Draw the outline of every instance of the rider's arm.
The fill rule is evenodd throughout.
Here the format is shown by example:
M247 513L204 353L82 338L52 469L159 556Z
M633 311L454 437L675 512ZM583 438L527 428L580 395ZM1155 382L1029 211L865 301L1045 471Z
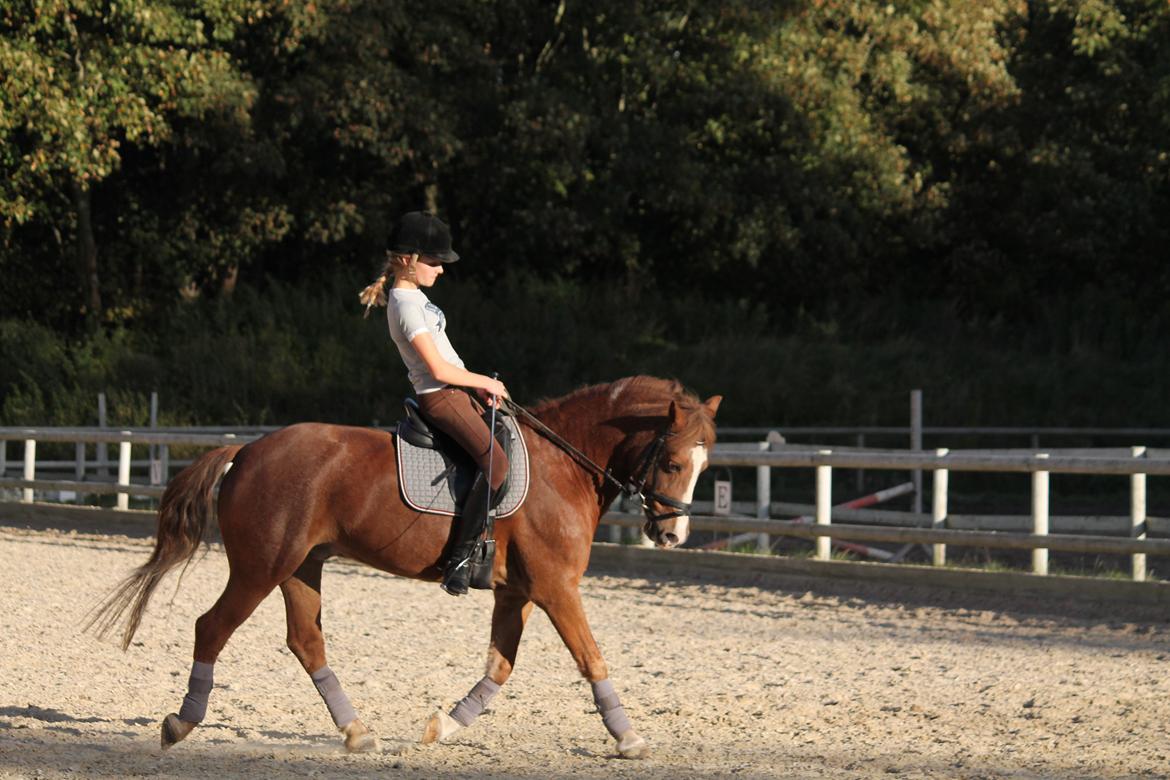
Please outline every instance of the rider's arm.
M468 371L450 363L442 357L428 332L420 332L409 341L427 366L428 370L436 380L445 384L480 389L497 396L507 397L508 393L502 382L487 376Z

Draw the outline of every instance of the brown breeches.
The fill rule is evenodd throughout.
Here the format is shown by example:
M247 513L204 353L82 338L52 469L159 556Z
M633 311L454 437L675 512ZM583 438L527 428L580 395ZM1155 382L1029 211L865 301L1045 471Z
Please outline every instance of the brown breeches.
M437 391L418 395L419 404L426 417L445 433L455 440L475 461L486 477L491 452L491 488L496 491L505 479L509 466L507 458L499 443L490 436L487 424L482 416L484 410L481 404L462 388L448 387Z

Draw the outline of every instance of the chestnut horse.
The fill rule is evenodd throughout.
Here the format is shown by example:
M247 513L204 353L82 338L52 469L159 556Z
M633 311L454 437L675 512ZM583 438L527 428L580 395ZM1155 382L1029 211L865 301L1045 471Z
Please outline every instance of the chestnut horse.
M185 738L206 714L215 661L231 635L277 585L287 606L287 645L309 673L351 751L370 750L376 743L327 665L321 623L321 578L323 562L330 556L344 556L401 576L438 582L453 520L412 510L400 499L393 435L375 429L308 423L283 428L244 446L224 447L207 453L171 481L161 501L154 553L104 602L93 621L105 632L130 608L122 638L123 650L129 645L155 587L166 573L194 558L211 517L216 514L231 573L221 597L195 623L194 663L181 709L162 720L162 743L165 748ZM494 605L486 674L450 713L436 712L424 727L423 742L443 741L471 723L511 674L523 628L534 604L545 611L585 677L592 684L594 699L622 757L641 757L649 753L644 739L634 731L609 680L607 667L590 629L578 590L600 517L619 493L619 484L635 482L647 515L644 531L661 548L686 542L693 489L715 438L714 416L722 398L716 395L703 403L676 383L644 376L585 388L535 408L533 416L547 428L544 436L523 416L533 476L524 506L495 524ZM555 444L546 431L554 431L579 453Z

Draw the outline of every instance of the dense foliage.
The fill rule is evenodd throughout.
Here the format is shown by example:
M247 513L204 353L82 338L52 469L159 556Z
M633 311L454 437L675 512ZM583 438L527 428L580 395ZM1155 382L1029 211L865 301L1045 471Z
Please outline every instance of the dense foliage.
M762 306L705 303L698 292L679 295L673 308L639 309L626 291L567 281L542 281L510 275L496 282L493 294L472 278L445 278L432 294L454 324L489 322L491 327L460 327L452 334L461 355L474 369L499 371L522 404L557 395L580 385L637 373L679 377L702 394L722 393L721 423L749 426L815 424L906 425L909 387L923 388L929 424L1122 427L1170 424L1161 377L1170 377L1170 355L1163 351L1139 362L1107 350L1079 349L1073 356L1044 349L1045 331L1021 335L1014 346L987 344L939 304L925 304L932 328L922 335L848 339L812 320L783 333L771 324ZM0 320L0 425L95 425L97 393L107 393L110 425L146 425L150 390L160 392L162 424L279 424L303 420L391 424L401 416L401 400L411 389L388 337L382 309L365 321L350 303L362 277L345 274L314 287L272 281L261 290L242 284L233 296L182 306L161 330L120 328L80 338L65 337L40 324ZM703 314L679 318L678 310Z
M544 3L525 0L384 3L373 0L23 0L0 8L0 330L0 394L8 421L76 418L53 394L106 383L137 393L168 383L186 415L208 420L379 417L378 378L366 368L387 358L385 341L367 340L352 317L314 317L324 288L349 303L352 285L377 267L388 226L402 210L431 207L452 222L467 284L458 295L467 334L502 316L508 339L465 346L543 394L631 369L677 374L698 385L787 371L806 372L832 410L808 410L809 386L766 390L754 417L868 421L882 414L854 397L877 380L858 381L851 366L866 365L898 399L910 384L953 382L950 349L987 350L986 377L1013 376L1027 355L1054 377L1105 371L1104 381L1161 366L1170 221L1170 6L1157 0L902 0L885 4L839 0ZM551 300L565 307L587 337L555 344L542 328ZM982 385L954 413L967 419L1000 395L1000 387ZM1029 421L1052 408L1009 389L1003 392ZM698 354L706 343L747 361L730 366ZM272 313L271 300L298 301L306 310ZM1052 422L1086 417L1092 397ZM1023 383L1041 398L1052 391L1035 376ZM322 398L361 403L321 413ZM196 360L221 364L221 386ZM759 361L810 361L820 369ZM1151 403L1142 422L1162 422ZM21 368L6 357L27 348ZM584 294L610 303L586 308ZM619 357L592 345L617 345Z

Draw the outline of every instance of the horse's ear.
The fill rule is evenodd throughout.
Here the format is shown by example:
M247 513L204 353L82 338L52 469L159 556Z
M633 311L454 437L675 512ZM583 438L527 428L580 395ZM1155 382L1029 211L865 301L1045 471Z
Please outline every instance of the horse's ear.
M722 395L714 395L702 403L708 410L712 417L714 417L721 403L722 399Z
M680 412L675 402L671 400L668 412L668 416L669 430L674 430L680 427Z

